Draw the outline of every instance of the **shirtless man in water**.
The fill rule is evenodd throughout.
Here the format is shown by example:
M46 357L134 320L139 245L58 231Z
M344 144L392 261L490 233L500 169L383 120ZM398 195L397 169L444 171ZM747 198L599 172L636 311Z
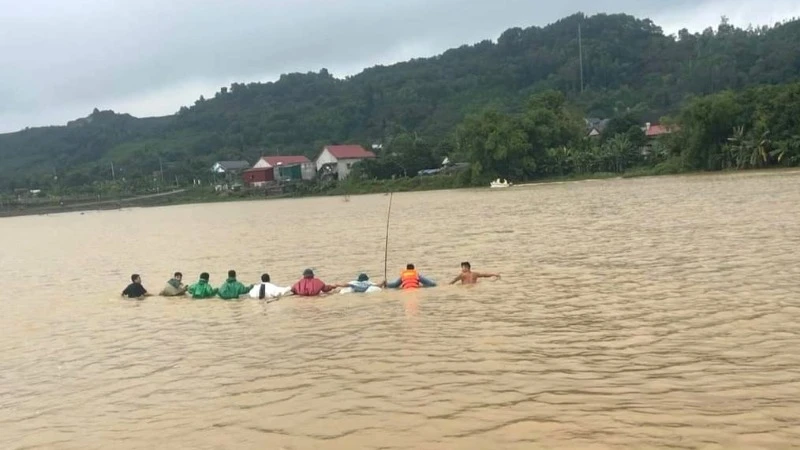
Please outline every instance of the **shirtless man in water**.
M476 284L479 278L488 278L493 277L500 280L500 275L491 273L480 273L471 271L471 264L468 262L462 262L461 265L462 272L453 280L452 280L450 284L455 284L460 281L463 285L470 284Z

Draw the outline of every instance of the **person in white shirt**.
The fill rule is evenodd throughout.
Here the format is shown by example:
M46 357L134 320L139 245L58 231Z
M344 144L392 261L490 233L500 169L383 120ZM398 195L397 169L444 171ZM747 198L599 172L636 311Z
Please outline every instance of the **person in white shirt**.
M291 287L280 287L271 283L269 274L264 273L261 277L261 283L254 285L249 294L251 298L260 299L268 299L277 298L291 294Z

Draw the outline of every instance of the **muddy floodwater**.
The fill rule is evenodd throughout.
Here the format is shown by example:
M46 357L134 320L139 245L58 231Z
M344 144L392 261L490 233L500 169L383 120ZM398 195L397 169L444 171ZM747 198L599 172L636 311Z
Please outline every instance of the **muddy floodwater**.
M290 285L310 266L326 283L346 283L363 271L381 281L388 196L380 195L193 205L0 219L0 449L498 449L787 448L800 445L800 173L778 171L581 182L394 195L388 265L391 278L409 261L443 286L458 274L460 261L469 260L477 271L500 271L502 278L472 287L446 286L409 293L387 292L371 295L333 295L317 299L286 298L277 302L170 299L120 300L130 273L141 273L146 288L157 293L177 269L191 282L204 270L218 286L228 269L236 269L242 282L253 283L266 270L277 284Z

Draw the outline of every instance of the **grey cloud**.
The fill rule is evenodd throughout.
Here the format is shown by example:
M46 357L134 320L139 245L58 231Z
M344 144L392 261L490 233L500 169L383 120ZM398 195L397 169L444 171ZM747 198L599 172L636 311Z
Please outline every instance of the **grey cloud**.
M325 66L338 76L381 61L386 63L413 56L427 56L454 46L495 37L511 26L543 25L575 12L628 12L636 15L664 16L664 0L563 0L557 3L534 0L261 0L170 0L67 1L59 0L0 0L0 132L25 126L61 123L73 118L76 110L83 108L82 116L96 105L120 110L119 106L133 107L134 113L168 114L205 92L197 92L187 99L186 86L202 85L214 89L231 81L257 81L291 71L317 70ZM717 5L725 2L677 0L669 3L672 23L679 23L700 5ZM159 102L144 103L159 92Z

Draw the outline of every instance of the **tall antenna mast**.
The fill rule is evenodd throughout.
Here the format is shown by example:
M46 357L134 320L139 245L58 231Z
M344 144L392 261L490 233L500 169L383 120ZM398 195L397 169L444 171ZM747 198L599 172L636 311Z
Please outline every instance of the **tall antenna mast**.
M578 35L579 49L580 71L580 92L583 93L584 89L584 72L583 68L582 45L582 38L581 25L579 22L578 27Z

